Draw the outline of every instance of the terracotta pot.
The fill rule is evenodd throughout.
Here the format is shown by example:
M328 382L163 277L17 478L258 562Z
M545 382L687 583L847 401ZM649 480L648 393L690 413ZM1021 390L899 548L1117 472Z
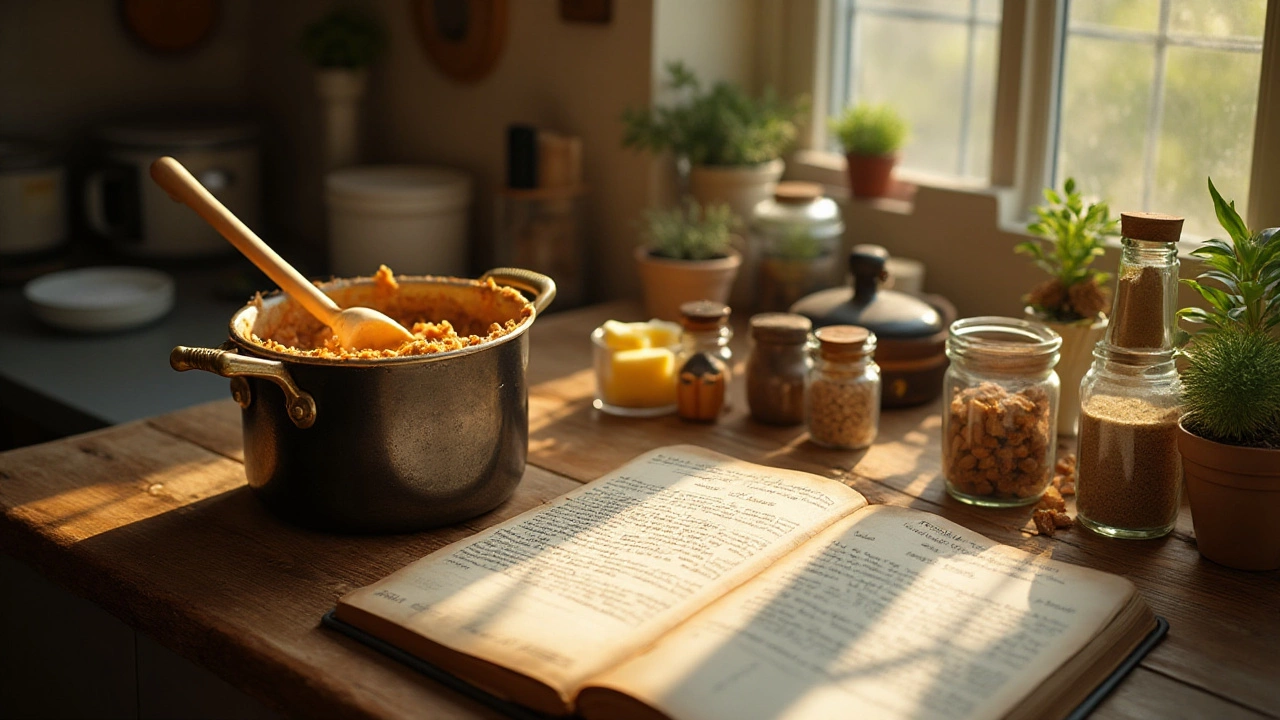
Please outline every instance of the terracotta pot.
M1280 450L1242 447L1217 443L1189 432L1179 424L1178 443L1199 551L1205 557L1222 565L1243 570L1280 570Z
M646 313L652 318L673 321L680 321L679 306L685 302L704 299L727 303L733 283L742 262L742 255L732 248L728 257L705 260L678 260L653 256L645 246L636 248L635 257L642 284Z
M1093 362L1093 351L1098 341L1102 339L1108 324L1107 317L1102 317L1091 323L1087 319L1069 323L1048 320L1028 307L1024 307L1025 316L1051 328L1062 337L1059 362L1055 368L1061 382L1061 390L1057 428L1057 434L1069 437L1076 437L1080 410L1079 392L1081 381Z
M772 197L785 166L781 158L754 166L692 166L689 173L689 194L702 205L723 203L728 205L745 227L751 221L755 206L763 200ZM732 307L745 310L754 304L754 289L750 283L756 275L759 262L758 253L747 244L741 247L742 267L726 301Z
M898 155L865 155L849 153L846 156L850 182L850 190L853 196L875 198L888 195L892 173L898 159Z

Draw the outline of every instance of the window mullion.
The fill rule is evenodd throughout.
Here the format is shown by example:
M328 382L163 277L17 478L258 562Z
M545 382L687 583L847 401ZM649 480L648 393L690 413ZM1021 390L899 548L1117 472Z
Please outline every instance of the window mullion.
M1155 40L1154 55L1154 67L1151 94L1151 104L1144 143L1142 190L1142 210L1150 210L1154 201L1156 168L1158 163L1159 141L1163 119L1163 102L1165 94L1165 83L1168 47L1168 32L1171 0L1161 0L1158 29Z
M1280 194L1280 86L1280 3L1268 1L1264 27L1259 92L1258 96L1246 223L1252 228L1280 226L1280 204L1274 201Z
M966 176L969 150L969 132L973 99L976 34L977 28L977 0L970 0L969 15L967 23L966 54L961 101L962 105L960 117L956 174L962 177Z

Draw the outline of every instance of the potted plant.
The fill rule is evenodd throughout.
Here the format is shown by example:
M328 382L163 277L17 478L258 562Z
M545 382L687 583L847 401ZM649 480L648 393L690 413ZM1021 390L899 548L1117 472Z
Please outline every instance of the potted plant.
M324 107L324 153L326 170L355 164L359 156L359 101L364 94L367 81L367 68L385 48L386 40L384 30L376 19L349 8L340 7L307 26L301 40L302 51L316 68L316 89Z
M1181 374L1183 411L1178 441L1199 551L1210 560L1238 569L1267 570L1280 568L1280 336L1280 227L1251 234L1232 204L1225 202L1209 179L1209 189L1220 224L1230 240L1210 239L1191 253L1209 267L1194 280L1184 279L1208 303L1206 308L1183 308L1178 316L1197 327L1181 351L1186 364Z
M1104 238L1117 232L1119 221L1111 216L1106 201L1086 201L1072 178L1067 178L1061 193L1052 188L1046 188L1043 193L1047 203L1035 209L1037 219L1026 228L1039 239L1024 241L1015 246L1015 251L1031 256L1036 266L1051 276L1024 295L1024 311L1028 318L1047 324L1063 338L1056 370L1062 382L1057 431L1061 435L1076 436L1080 409L1079 394L1080 383L1092 362L1092 351L1106 330L1108 299L1105 284L1111 275L1091 267L1093 261L1105 252Z
M689 301L705 299L725 303L742 261L741 253L734 246L731 231L732 211L725 205L701 206L690 198L683 205L668 209L654 209L646 212L642 246L636 248L636 259L642 283L646 310L650 317L671 321L680 320L680 305Z
M846 109L839 115L830 120L832 130L846 153L851 192L854 197L882 197L888 193L893 170L897 163L899 150L905 145L909 132L908 124L891 104L860 103Z
M756 203L771 195L785 167L781 157L795 142L797 134L795 122L800 110L798 104L783 102L768 90L758 98L749 96L739 85L721 81L707 89L682 61L667 63L668 87L681 97L677 104L647 108L628 108L623 115L625 147L658 153L669 151L675 156L678 166L688 171L689 192L702 206L725 203L740 220L748 220Z

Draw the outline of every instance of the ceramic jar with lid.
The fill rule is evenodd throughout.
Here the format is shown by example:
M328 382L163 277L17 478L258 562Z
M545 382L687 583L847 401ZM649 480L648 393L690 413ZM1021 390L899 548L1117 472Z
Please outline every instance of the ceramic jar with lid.
M832 325L856 325L866 328L878 338L876 360L882 372L883 391L881 395L882 406L888 408L918 405L938 398L948 361L944 351L948 327L956 316L955 308L944 298L937 295L918 296L879 287L886 276L885 269L888 253L882 246L857 244L850 252L849 265L853 280L852 285L820 291L802 298L791 307L791 312L809 317L816 328Z
M816 183L787 181L779 183L772 197L762 201L755 206L750 222L752 241L759 259L756 308L761 311L784 311L806 294L837 284L837 251L844 228L839 207L832 199L823 196L822 187Z
M969 504L995 507L1018 506L1036 503L1052 479L1056 452L1056 430L1060 383L1055 371L1062 337L1042 323L1005 317L972 317L952 323L946 347L951 363L946 373L942 419L942 458L947 490L954 498Z
M786 313L760 313L750 319L751 350L747 360L745 374L747 400L751 417L759 422L776 425L798 425L804 421L805 380L811 363L810 350L813 345L810 333L811 321L803 316Z
M873 358L877 343L876 336L863 327L842 325L822 327L815 332L817 343L813 365L808 374L805 393L806 419L810 439L818 445L836 449L862 449L871 445L878 432L881 385L880 370Z

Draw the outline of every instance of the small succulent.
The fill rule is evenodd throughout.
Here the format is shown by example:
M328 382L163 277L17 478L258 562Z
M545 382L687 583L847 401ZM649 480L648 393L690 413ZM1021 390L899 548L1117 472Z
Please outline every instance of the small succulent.
M703 260L728 256L731 245L731 227L733 216L729 206L722 204L702 207L695 201L689 198L684 205L668 209L650 209L645 216L644 240L653 255L670 259Z
M829 120L830 127L846 153L861 155L889 155L895 153L904 146L909 134L909 125L894 107L886 103L882 104L861 103L847 108L839 115Z
M1047 203L1035 209L1037 220L1027 226L1028 231L1038 236L1038 240L1024 241L1015 246L1015 252L1030 255L1035 264L1052 277L1031 290L1023 299L1033 310L1049 320L1060 322L1072 322L1095 319L1109 307L1105 284L1111 276L1090 266L1094 260L1105 252L1105 236L1116 234L1119 225L1117 219L1111 217L1106 201L1087 202L1079 191L1073 178L1066 178L1062 193L1048 187L1043 192Z

